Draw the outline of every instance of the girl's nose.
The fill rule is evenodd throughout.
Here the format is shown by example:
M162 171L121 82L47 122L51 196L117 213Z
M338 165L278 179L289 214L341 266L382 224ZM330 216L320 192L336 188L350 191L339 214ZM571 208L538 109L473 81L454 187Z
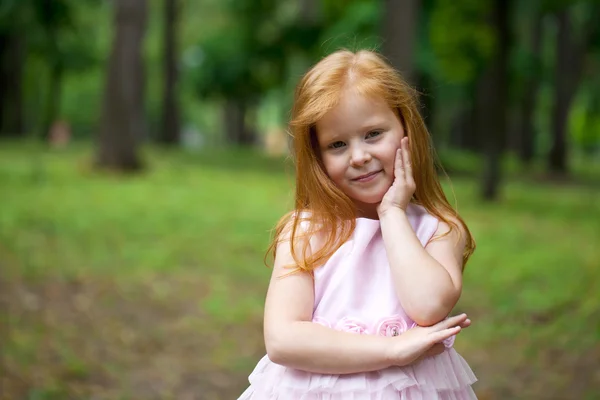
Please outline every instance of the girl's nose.
M357 146L352 150L351 155L351 159L350 161L352 166L359 166L363 165L371 160L371 156L369 152L365 150L362 146Z

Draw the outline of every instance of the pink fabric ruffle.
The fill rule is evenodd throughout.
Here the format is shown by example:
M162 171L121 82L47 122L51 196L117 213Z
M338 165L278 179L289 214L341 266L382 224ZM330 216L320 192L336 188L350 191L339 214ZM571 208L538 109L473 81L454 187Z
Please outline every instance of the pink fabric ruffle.
M394 367L374 372L340 375L330 375L310 373L285 367L271 362L267 356L263 357L249 378L250 386L238 400L389 400L393 399L412 400L454 400L477 399L471 387L477 380L467 363L454 349L447 349L443 354L427 358L414 365L405 367Z

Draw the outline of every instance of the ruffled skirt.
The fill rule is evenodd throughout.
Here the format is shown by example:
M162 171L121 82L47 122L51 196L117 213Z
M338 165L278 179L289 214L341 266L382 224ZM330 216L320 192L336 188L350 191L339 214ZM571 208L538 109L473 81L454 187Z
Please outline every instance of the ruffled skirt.
M261 359L249 378L250 385L238 400L439 400L460 400L477 398L471 387L477 380L467 362L451 347L442 354L427 358L416 364L404 367L393 367L374 372L338 375L316 374L288 368L274 363L266 356Z

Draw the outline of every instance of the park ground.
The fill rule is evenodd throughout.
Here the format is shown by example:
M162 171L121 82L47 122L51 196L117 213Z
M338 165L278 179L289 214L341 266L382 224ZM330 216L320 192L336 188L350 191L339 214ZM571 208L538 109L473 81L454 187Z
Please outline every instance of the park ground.
M247 151L216 151L196 153L148 149L143 153L148 166L144 173L126 176L91 169L92 151L86 144L55 152L21 144L1 144L0 149L0 279L2 364L1 398L34 400L75 399L174 399L233 400L247 387L247 376L264 352L261 320L264 297L270 271L262 261L274 223L292 204L293 169L285 162ZM572 179L549 179L508 165L498 203L482 203L478 198L477 162L455 162L450 157L452 184L443 186L454 204L454 196L479 245L465 271L464 294L455 312L468 312L474 325L461 334L455 345L481 379L475 387L481 399L595 399L600 390L600 175L585 168Z

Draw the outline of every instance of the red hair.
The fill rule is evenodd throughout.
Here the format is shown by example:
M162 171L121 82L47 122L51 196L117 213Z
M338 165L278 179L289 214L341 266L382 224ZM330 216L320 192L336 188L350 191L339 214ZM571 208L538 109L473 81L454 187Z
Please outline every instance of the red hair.
M345 88L351 84L362 96L384 99L391 109L396 112L409 139L413 170L419 172L413 176L417 187L412 201L421 205L432 215L447 223L451 230L458 229L466 234L466 244L463 256L463 267L475 249L475 242L465 223L449 203L441 187L436 170L436 160L429 133L419 112L416 93L378 53L363 50L355 53L343 49L325 57L304 75L296 89L290 124L296 170L296 189L294 210L282 217L275 229L275 234L268 252L276 256L277 245L286 238L290 240L291 252L296 264L294 269L311 273L317 267L323 265L338 248L349 239L355 228L356 208L352 200L331 181L325 171L321 158L317 140L316 122L337 105ZM317 233L323 240L316 249L309 249L309 238Z

